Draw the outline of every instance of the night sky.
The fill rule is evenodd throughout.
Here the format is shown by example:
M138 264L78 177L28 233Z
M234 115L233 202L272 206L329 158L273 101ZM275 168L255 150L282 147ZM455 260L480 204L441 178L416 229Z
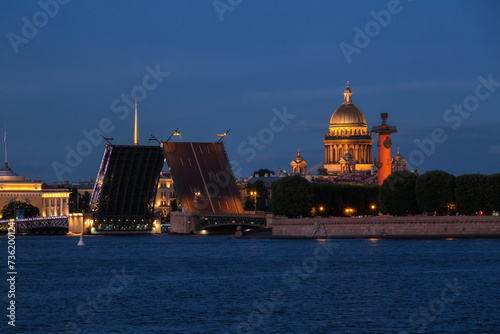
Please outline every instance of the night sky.
M3 0L0 14L1 50L0 69L1 129L7 127L8 157L10 167L19 174L49 182L63 180L78 181L96 178L104 146L97 133L114 138L114 144L132 144L134 120L132 102L134 93L138 98L140 142L147 145L150 134L164 141L178 127L184 141L217 141L216 134L231 130L224 143L237 175L247 176L259 168L290 170L290 163L299 148L310 169L324 161L324 137L331 115L343 103L343 92L349 79L355 105L363 111L369 127L380 124L380 113L389 112L388 124L397 126L399 132L393 135L393 156L399 146L403 156L421 171L441 169L456 175L478 172L488 174L500 172L500 2L494 1L394 1L268 1L262 0L180 1L63 1L55 7L55 0L29 1ZM373 151L376 157L376 134Z

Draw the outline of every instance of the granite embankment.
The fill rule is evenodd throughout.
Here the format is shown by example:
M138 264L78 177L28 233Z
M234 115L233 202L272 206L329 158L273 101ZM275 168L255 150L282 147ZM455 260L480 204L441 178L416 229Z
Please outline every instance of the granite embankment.
M272 237L327 237L350 238L378 238L382 237L393 238L433 237L437 238L493 237L500 237L500 217L496 216L414 216L396 217L388 216L366 217L334 217L292 218L268 216L267 221L268 227L272 227Z

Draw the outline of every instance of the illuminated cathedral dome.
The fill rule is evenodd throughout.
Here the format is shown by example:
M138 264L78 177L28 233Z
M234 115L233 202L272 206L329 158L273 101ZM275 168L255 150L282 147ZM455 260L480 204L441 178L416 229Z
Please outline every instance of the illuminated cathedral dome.
M364 115L359 108L358 108L352 104L350 105L343 105L336 110L333 114L330 120L330 125L366 125L366 120Z
M324 142L325 148L325 163L323 167L329 175L339 175L350 172L363 172L370 169L372 165L371 158L372 141L371 136L367 129L366 118L359 108L354 105L352 101L352 91L349 86L349 82L347 82L347 87L344 91L344 102L333 114L330 119L329 131L325 133L325 138Z
M364 115L361 110L354 105L352 101L352 92L348 85L344 92L344 101L342 105L335 111L331 117L330 122L330 126L344 126L348 125L355 126L366 126L366 120Z

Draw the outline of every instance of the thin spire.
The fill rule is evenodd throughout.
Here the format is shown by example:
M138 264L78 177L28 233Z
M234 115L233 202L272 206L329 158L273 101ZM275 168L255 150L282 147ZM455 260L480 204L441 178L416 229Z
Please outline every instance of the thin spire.
M298 149L298 156L300 156L300 149Z
M135 116L134 133L134 145L139 145L139 138L138 125L138 121L137 104L137 98L135 98Z
M349 87L349 79L347 82L347 87Z

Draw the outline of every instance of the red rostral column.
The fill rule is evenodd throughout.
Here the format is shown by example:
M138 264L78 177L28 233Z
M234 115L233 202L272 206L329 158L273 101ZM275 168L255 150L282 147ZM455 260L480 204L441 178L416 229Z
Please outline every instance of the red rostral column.
M391 174L391 150L392 142L390 138L391 134L397 132L396 126L390 126L385 123L388 117L387 113L381 113L382 123L381 125L372 127L371 133L378 133L378 162L374 159L374 163L378 170L378 184L382 185L383 181Z

